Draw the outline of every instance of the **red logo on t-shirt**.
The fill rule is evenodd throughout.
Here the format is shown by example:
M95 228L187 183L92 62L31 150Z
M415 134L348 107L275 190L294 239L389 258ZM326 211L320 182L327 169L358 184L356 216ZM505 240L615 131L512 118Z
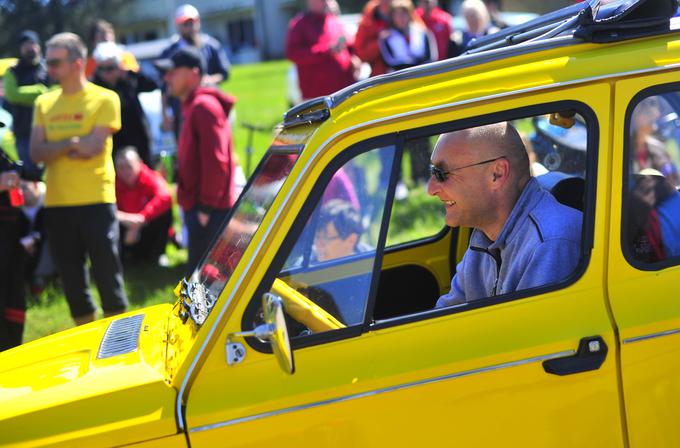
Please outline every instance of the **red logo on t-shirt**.
M81 113L78 113L74 114L73 118L75 121L79 121L83 119L83 115Z

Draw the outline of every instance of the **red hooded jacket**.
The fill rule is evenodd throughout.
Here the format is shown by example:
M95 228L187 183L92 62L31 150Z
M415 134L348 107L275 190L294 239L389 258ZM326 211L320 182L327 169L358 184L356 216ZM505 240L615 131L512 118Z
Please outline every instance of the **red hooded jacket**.
M160 174L152 170L142 162L140 172L136 184L132 186L128 186L118 178L116 178L116 198L118 210L129 213L139 213L148 221L158 217L170 210L172 203L170 192L166 181Z
M178 178L177 193L179 205L186 211L198 207L200 211L208 212L212 209L227 209L232 207L235 201L233 141L228 115L235 102L235 98L214 88L203 88L199 87L184 100L182 106L183 121L178 148L179 173Z
M362 61L368 63L371 67L371 76L380 75L386 73L387 68L381 54L379 43L379 36L381 31L388 28L389 24L380 14L378 10L379 0L371 0L365 6L361 20L359 24L355 38L355 53Z
M437 44L438 56L438 60L448 59L448 54L450 41L452 16L441 8L435 7L431 12L429 16L424 16L424 12L422 8L417 8L415 11L417 16L419 17L434 36Z
M289 25L286 41L286 52L287 58L296 64L300 89L304 99L310 99L331 94L355 82L353 66L349 49L353 40L347 36L343 26L336 16L332 14L319 14L307 12L298 15L292 19ZM345 48L338 52L332 50L341 41L345 41Z

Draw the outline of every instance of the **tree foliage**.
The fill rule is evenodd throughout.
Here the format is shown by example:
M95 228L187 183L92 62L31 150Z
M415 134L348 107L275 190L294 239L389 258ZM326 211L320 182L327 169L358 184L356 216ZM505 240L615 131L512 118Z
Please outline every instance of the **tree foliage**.
M3 57L16 56L18 52L16 41L22 30L29 29L36 31L40 36L43 42L56 33L67 31L73 32L85 38L90 24L97 19L111 20L122 5L132 0L0 0L0 53Z

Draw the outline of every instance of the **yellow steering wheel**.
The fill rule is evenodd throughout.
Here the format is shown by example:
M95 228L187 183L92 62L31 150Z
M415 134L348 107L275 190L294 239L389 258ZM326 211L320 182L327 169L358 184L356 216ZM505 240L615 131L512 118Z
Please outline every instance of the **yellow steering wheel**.
M314 333L318 333L347 327L346 326L322 308L280 279L275 278L272 288L272 292L281 297L284 303L284 308L287 314L308 328Z

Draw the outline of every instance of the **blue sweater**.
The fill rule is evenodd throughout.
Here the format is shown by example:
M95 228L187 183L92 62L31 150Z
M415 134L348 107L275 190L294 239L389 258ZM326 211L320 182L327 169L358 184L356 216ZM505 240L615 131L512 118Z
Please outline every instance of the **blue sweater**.
M581 212L561 204L548 192L542 189L533 177L525 187L495 242L490 240L478 229L473 229L469 247L460 263L452 280L450 293L440 296L436 308L469 302L478 299L560 282L572 274L580 259L582 216Z

